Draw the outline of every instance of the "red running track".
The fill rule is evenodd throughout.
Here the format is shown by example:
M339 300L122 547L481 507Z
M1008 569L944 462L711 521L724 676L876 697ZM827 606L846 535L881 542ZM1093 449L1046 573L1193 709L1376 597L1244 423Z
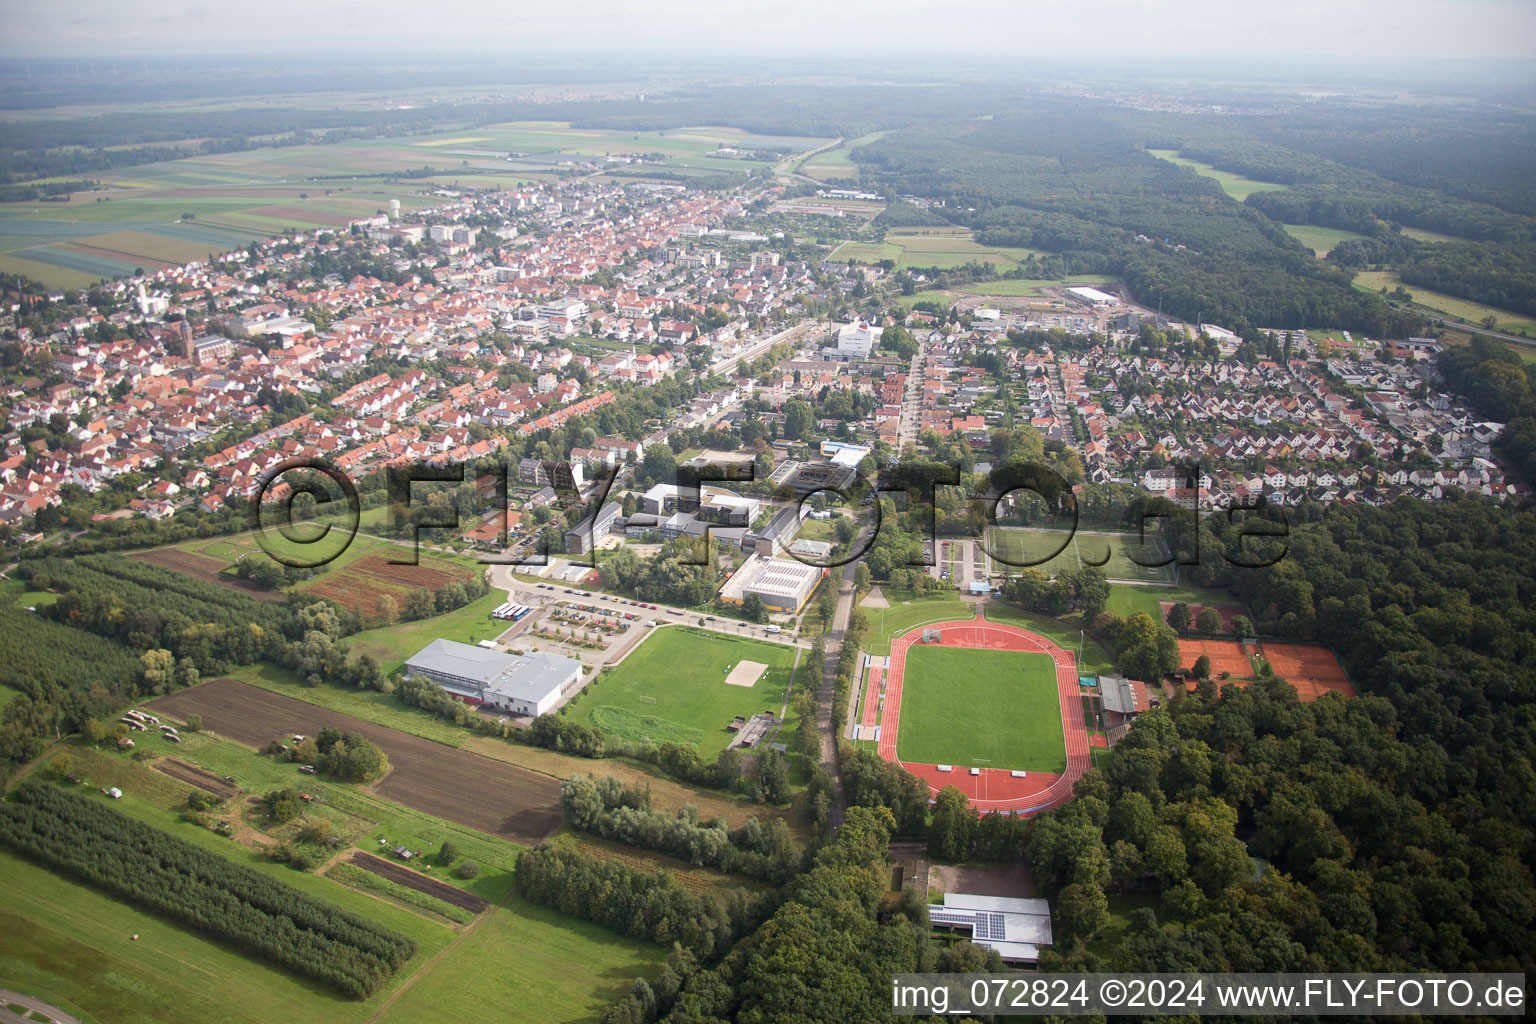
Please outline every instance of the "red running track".
M877 711L879 704L879 689L881 677L884 669L872 666L867 671L867 684L861 716L861 725L868 728L873 729L877 724Z
M893 640L886 676L886 690L878 752L882 758L897 764L926 781L934 795L947 784L959 788L980 812L997 811L1028 816L1065 802L1072 797L1074 784L1091 765L1089 742L1083 716L1077 670L1073 654L1043 637L1018 627L981 620L963 621L957 620L918 628ZM942 646L965 648L1046 653L1056 664L1060 706L1067 757L1065 773L1029 772L1025 778L1014 778L1008 770L983 768L976 776L969 775L969 766L955 765L953 772L939 773L937 765L901 762L896 753L906 652L911 645L920 641L924 630L939 630Z

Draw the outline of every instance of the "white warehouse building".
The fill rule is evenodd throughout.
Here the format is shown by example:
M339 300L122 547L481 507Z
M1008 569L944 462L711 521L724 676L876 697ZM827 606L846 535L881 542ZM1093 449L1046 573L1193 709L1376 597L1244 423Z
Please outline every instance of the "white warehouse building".
M566 696L579 690L583 682L581 661L548 654L517 655L437 638L405 662L406 678L423 677L437 684L452 696L471 704L486 704L513 715L537 716L549 712Z

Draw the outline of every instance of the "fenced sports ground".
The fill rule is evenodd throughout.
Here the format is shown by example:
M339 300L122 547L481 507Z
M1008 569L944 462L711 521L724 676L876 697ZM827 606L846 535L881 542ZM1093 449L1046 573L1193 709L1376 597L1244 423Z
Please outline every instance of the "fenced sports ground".
M1169 558L1166 544L1162 538L1154 535L1144 541L1134 534L1052 530L1011 527L993 527L987 531L985 541L993 574L1017 573L1025 566L1038 569L1051 576L1076 573L1086 566L1098 566L1110 580L1174 583L1176 578L1174 564L1147 566L1137 562L1162 562Z
M958 787L978 810L1030 815L1070 799L1075 782L1091 764L1089 742L1081 711L1078 677L1074 654L1021 627L975 619L940 622L906 632L893 640L890 657L871 680L862 724L879 726L878 754L925 780L934 794L947 785ZM922 644L924 633L938 630L939 644Z

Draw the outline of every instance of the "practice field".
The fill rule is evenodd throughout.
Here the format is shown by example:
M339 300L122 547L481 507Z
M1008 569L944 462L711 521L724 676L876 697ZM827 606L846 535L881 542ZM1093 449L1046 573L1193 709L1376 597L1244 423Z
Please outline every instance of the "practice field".
M933 794L947 786L959 788L978 811L1031 815L1070 799L1076 782L1092 763L1079 693L1078 668L1072 653L1037 633L1012 625L970 619L948 621L913 629L895 639L876 691L869 695L877 704L878 754L924 780ZM1002 705L1022 709L1025 744L1039 750L1065 750L1057 771L1034 768L993 767L977 761L1026 757L1029 751L1009 752L1021 723L1010 710L1006 722L1000 720ZM934 743L940 749L925 752L954 758L946 761L924 761L897 754L907 746L901 738L906 728L916 728L919 744ZM1034 654L1046 655L1047 678L1054 678L1054 688L1025 682L1036 669L1017 659ZM921 706L918 712L903 713L910 663L916 667ZM960 655L962 675L954 674L942 653L932 662L933 649L920 641L936 636L941 650ZM959 716L968 720L968 735L952 728L948 723ZM994 654L1006 660L985 665L969 655ZM1060 748L1046 743L1047 721L1056 732ZM962 687L959 700L951 699L955 686ZM976 699L988 701L984 708L976 706Z
M1086 566L1100 566L1109 579L1150 581L1172 583L1173 565L1141 566L1135 559L1145 562L1160 561L1168 557L1162 539L1154 537L1143 542L1133 534L1097 533L1080 530L1070 534L1065 531L1009 527L995 527L988 530L986 542L994 573L1015 573L1026 567L1036 568L1048 574L1075 573Z
M734 734L726 728L736 716L748 717L761 712L780 714L798 651L793 648L677 626L658 627L614 669L601 673L569 708L567 715L574 722L601 727L606 734L637 742L673 742L692 747L708 761L727 746ZM744 663L766 666L751 686L731 685L728 677Z
M1044 654L979 650L919 644L908 651L897 753L903 761L1061 773L1066 768L1066 753L1053 662Z

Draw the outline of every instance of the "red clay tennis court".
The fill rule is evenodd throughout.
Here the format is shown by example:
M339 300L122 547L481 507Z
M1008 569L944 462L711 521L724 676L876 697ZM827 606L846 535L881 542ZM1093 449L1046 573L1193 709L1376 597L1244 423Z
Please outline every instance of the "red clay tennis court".
M1188 669L1203 655L1209 659L1212 679L1220 680L1222 671L1237 679L1254 676L1254 671L1242 644L1234 641L1192 640L1180 638L1178 642L1180 653L1180 667Z
M993 811L1029 816L1071 799L1076 780L1092 765L1089 741L1082 714L1075 655L1038 634L1013 626L977 619L970 621L955 620L917 628L893 640L886 671L886 694L880 721L879 755L926 781L933 795L949 784L961 790L981 814ZM1055 663L1067 758L1066 772L1059 774L1040 772L1018 773L997 769L957 767L941 773L938 765L902 762L896 754L901 704L902 682L908 648L936 630L943 646L978 649L1047 653Z
M1331 650L1324 646L1264 641L1262 645L1263 656L1267 659L1275 675L1282 677L1295 686L1302 701L1313 700L1332 690L1348 697L1355 697L1355 692L1337 658Z

